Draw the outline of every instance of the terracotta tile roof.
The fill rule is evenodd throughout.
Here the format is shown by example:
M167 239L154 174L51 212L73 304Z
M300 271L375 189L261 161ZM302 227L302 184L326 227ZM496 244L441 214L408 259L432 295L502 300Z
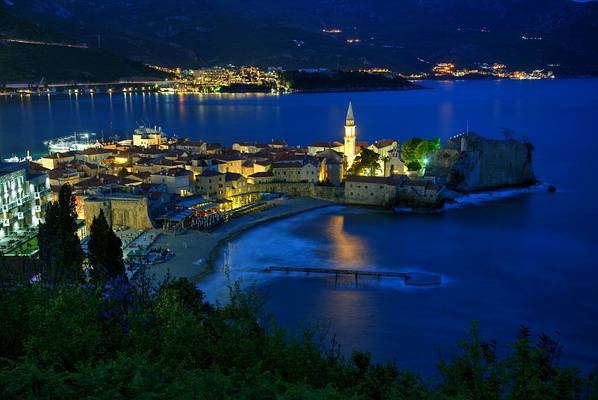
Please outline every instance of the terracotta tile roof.
M192 147L202 147L205 143L201 141L187 140L186 141L178 142L177 141L177 145Z
M153 158L141 157L140 159L135 162L135 164L140 165L154 165L161 159L157 158Z
M309 147L316 147L333 148L343 146L343 144L337 141L328 142L322 141L320 142L316 142L310 145Z
M57 169L50 170L48 173L49 178L52 179L58 179L64 177L68 175L73 175L77 174L78 176L78 172L74 169L56 168Z
M111 154L114 152L111 150L100 148L89 148L81 151L78 151L77 154L88 155L96 155L107 154Z
M242 141L240 142L234 143L236 144L243 147L253 147L257 144L253 142Z
M46 159L58 159L71 158L75 156L75 153L71 151L67 152L61 153L54 153L45 155L41 158Z
M254 178L258 178L265 177L263 178L270 177L274 177L274 175L270 172L259 172L255 173L248 176Z
M223 175L225 175L221 173L216 171L208 170L206 170L202 172L200 176L205 177L219 176Z
M139 179L144 180L148 179L151 175L151 173L146 171L147 172L141 172L130 174L126 177L134 177Z
M286 153L288 154L284 154L279 157L277 157L277 161L303 161L305 157L301 155L290 154Z
M184 162L178 162L173 160L167 159L160 159L157 163L156 161L156 165L167 166L174 166L184 164Z
M223 154L215 157L217 160L224 161L237 161L244 160L247 158L239 154Z
M227 172L226 174L225 172L225 181L237 181L241 179L243 175L236 173Z
M374 146L378 148L378 149L390 146L394 144L399 142L397 140L389 139L382 139L377 141L374 144Z
M221 144L217 143L209 143L211 144L207 144L207 150L214 150L221 149L224 147Z
M273 163L272 166L273 169L280 169L297 168L301 168L303 167L303 163L295 162L284 162L280 163Z
M137 147L139 148L135 148L131 149L131 152L139 154L146 154L153 155L160 154L160 155L164 153L164 151L159 149L153 148L145 148Z
M177 168L179 167L175 168L164 169L156 173L152 174L153 175L158 175L175 177L184 176L188 176L193 174L193 172L185 169L183 168Z

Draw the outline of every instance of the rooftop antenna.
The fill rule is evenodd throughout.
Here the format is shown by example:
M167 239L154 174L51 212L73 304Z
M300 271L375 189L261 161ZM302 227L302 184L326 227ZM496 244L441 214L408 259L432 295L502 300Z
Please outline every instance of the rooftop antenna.
M469 133L469 122L467 119L466 124L466 134Z

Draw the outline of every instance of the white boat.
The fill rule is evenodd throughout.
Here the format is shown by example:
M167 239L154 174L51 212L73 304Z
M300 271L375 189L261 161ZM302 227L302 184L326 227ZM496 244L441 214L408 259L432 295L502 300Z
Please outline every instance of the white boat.
M44 141L44 145L47 146L50 153L63 153L71 151L80 151L92 148L100 147L100 143L95 138L97 134L90 132L82 132L78 133L76 132L71 135L66 136Z
M29 151L27 151L27 153L25 157L22 157L22 158L15 155L11 156L13 157L3 159L4 162L13 163L18 163L27 161L31 161L33 160L31 156Z

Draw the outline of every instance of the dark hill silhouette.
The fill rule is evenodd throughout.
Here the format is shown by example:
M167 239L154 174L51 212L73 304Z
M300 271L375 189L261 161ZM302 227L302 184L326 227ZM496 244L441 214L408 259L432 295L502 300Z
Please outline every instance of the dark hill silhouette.
M383 66L407 72L429 70L433 63L448 61L471 67L483 62L502 62L513 68L550 68L562 74L597 73L598 4L573 2L568 0L302 0L146 0L11 0L12 13L47 24L57 31L95 45L101 34L101 46L138 61L175 66L195 67L233 63L284 67L290 69L308 67L325 67L341 69L369 66ZM324 28L341 28L341 33L324 33ZM360 39L350 44L346 39Z

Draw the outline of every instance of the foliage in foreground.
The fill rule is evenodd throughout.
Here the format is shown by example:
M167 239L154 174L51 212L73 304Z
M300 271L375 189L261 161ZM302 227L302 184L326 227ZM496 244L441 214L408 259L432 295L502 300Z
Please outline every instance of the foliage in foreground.
M108 281L112 278L120 276L125 276L125 267L123 259L122 242L114 232L106 219L103 211L101 208L99 214L94 217L90 229L90 238L88 244L89 253L88 258L91 269L90 274L96 282L103 282Z
M40 224L38 236L40 265L44 266L41 271L46 280L57 283L70 282L81 282L85 279L82 267L84 257L77 231L77 216L75 199L72 192L72 188L68 183L61 187L57 202L50 202L46 210L45 222Z
M151 290L145 285L133 286L119 279L105 287L81 285L1 284L0 293L0 397L4 399L17 398L106 398L293 399L500 399L560 399L597 398L597 375L583 380L577 370L558 367L559 344L545 335L534 345L527 330L523 329L506 359L499 361L494 344L483 342L474 323L471 339L462 343L460 353L440 363L439 381L427 382L411 372L399 370L396 366L373 364L369 353L354 353L350 360L340 357L338 345L323 346L310 331L298 338L259 318L259 302L251 293L242 294L237 287L231 288L230 304L217 307L210 305L188 280L167 281L158 290Z

